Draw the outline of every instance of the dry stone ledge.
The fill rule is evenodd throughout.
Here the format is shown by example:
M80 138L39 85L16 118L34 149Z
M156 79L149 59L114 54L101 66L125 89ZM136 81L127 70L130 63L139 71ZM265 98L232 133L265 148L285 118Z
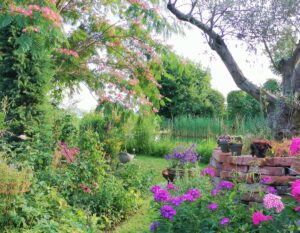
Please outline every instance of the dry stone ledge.
M245 201L249 202L254 201L260 201L257 195L259 191L257 187L257 182L265 177L271 177L271 181L263 187L265 191L271 186L275 187L278 195L285 195L290 191L289 189L290 183L297 179L296 175L300 173L300 160L296 159L293 157L275 157L257 158L250 155L232 156L231 153L223 153L218 147L213 151L209 166L215 170L216 179L225 180L232 180L233 178L239 182L247 182L252 194L245 196Z

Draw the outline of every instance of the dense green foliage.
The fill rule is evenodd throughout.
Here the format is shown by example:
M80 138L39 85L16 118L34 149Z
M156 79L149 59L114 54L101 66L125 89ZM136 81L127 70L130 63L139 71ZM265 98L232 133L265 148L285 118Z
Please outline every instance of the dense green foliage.
M208 116L206 117L222 116L224 112L224 98L221 93L211 88L210 83L211 78L209 71L205 70L198 64L192 62L192 61L183 59L177 55L167 50L163 56L163 62L164 72L161 78L160 84L162 85L160 92L166 99L165 106L162 106L159 113L162 116L169 118L176 117L174 116L189 114L195 116Z
M227 111L229 119L233 119L237 116L241 117L242 118L252 118L261 115L261 111L262 112L260 103L244 91L231 91L227 96Z

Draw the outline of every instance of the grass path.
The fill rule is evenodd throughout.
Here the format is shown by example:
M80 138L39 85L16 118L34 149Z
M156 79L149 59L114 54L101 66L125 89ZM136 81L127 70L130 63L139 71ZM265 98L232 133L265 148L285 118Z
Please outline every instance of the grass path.
M113 233L140 233L149 232L149 227L151 223L155 217L157 213L152 210L150 204L152 197L149 192L149 196L145 198L140 209L132 216L131 216L124 222L113 231ZM141 155L136 156L136 163L140 165L141 167L145 169L145 172L154 172L154 178L153 183L156 184L162 183L166 183L160 172L167 167L168 163L164 158L159 158Z

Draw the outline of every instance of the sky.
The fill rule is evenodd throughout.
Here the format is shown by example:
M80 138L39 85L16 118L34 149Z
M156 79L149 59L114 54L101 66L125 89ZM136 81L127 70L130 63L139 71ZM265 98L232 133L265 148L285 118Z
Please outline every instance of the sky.
M210 70L212 78L211 83L213 88L221 92L226 97L229 92L233 90L240 90L235 84L227 69L215 52L211 50L202 36L199 29L195 28L186 29L185 36L179 35L174 35L165 42L170 45L171 45L174 51L178 54L195 62L199 62L204 68L208 68ZM268 58L262 54L257 54L246 52L246 47L240 43L233 41L226 41L229 48L240 67L242 71L249 80L260 86L269 78L277 78L271 71L269 67L270 65ZM76 94L71 98L66 98L62 104L65 108L75 106L82 111L86 112L89 111L94 110L97 104L97 97L91 94L87 88L83 85L81 85L81 91Z

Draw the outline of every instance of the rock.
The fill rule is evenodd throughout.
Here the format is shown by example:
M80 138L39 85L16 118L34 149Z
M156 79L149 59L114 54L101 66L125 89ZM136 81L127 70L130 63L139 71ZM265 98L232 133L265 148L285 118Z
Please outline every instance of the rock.
M120 152L119 155L119 159L121 163L127 163L133 160L133 159L135 155L127 153L128 152Z

